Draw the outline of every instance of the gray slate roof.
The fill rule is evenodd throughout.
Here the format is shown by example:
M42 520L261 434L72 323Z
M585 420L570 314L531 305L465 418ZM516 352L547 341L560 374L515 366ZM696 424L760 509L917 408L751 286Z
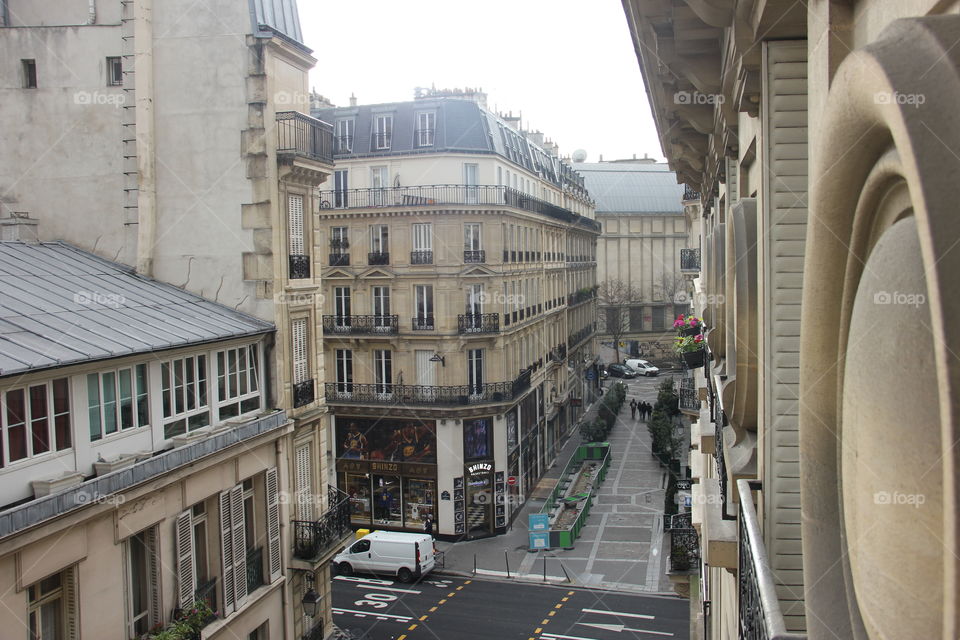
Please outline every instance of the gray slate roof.
M585 186L596 203L597 214L606 213L640 214L649 213L683 213L682 200L685 186L677 184L676 175L666 164L605 162L607 163L574 163L573 167L585 178Z
M128 267L108 261L64 243L29 244L17 242L0 242L0 377L35 370L211 342L270 332L273 325L177 288L136 274Z

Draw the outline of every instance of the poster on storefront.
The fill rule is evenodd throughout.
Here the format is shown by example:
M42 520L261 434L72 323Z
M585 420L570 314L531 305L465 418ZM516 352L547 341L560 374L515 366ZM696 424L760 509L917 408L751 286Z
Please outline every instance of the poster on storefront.
M508 451L512 451L519 443L517 427L517 411L514 409L506 413L505 417Z
M464 420L464 459L468 460L485 459L491 457L492 445L492 418L479 418L477 419Z
M375 419L367 418L337 418L337 450L338 458L352 460L436 463L436 426L434 421L386 418Z

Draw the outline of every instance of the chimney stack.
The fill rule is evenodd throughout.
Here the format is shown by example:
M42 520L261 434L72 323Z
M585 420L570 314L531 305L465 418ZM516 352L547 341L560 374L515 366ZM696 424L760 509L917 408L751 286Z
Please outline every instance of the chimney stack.
M349 102L351 107L356 107L357 105L357 100L356 96L352 93L350 97Z
M38 221L30 218L28 212L20 212L12 211L9 218L0 219L0 241L16 241L35 244L39 242L38 233Z

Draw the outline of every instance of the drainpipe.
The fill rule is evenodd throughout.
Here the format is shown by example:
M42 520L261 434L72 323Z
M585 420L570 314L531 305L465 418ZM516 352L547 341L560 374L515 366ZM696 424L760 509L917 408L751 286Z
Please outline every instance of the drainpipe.
M91 25L96 24L97 19L96 4L96 0L89 0L88 11L88 19L86 24Z
M9 19L9 13L8 0L0 0L0 26L10 26Z
M136 147L138 171L138 229L137 272L151 278L155 252L156 230L156 216L155 129L154 117L153 46L152 0L139 0L136 5L134 28L134 67L136 72L135 117L137 138Z

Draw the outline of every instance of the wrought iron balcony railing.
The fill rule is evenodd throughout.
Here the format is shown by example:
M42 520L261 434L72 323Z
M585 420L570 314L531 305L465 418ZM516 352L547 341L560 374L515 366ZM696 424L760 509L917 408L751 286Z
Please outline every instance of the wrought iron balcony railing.
M521 394L529 388L531 371L527 370L511 382L501 382L446 386L350 383L327 383L325 387L326 401L332 404L417 405L422 406L462 406L478 404L509 402L519 398Z
M324 631L323 619L317 620L312 628L302 636L301 640L323 640L325 636Z
M585 340L594 333L594 325L590 324L568 336L568 347L571 349Z
M215 576L205 582L199 585L194 594L194 602L205 602L211 611L215 613L218 609L217 604L217 577ZM214 615L211 621L217 617Z
M681 379L678 391L678 403L680 411L695 412L699 412L700 406L700 402L696 392L694 380L690 377L683 377Z
M431 331L435 330L435 321L434 316L421 316L412 318L412 329L415 331Z
M700 248L682 248L680 251L680 267L681 271L699 272L701 263L700 256Z
M411 252L410 257L410 263L414 265L427 265L433 263L433 250L416 250Z
M683 200L686 201L696 200L700 200L700 193L688 185L684 184L684 191Z
M715 459L721 502L721 514L724 519L733 519L727 514L728 498L728 480L725 460L724 449L723 428L726 424L726 418L724 413L720 411L715 424Z
M807 635L787 631L785 620L781 611L772 569L769 563L759 523L751 496L751 491L760 487L757 483L742 479L737 481L740 496L738 550L738 577L739 607L738 616L739 638L749 640L806 640Z
M499 332L499 313L491 313L489 314L462 314L458 315L458 334L495 333Z
M601 227L596 221L582 217L569 210L503 185L422 185L412 186L341 190L320 191L321 207L341 206L351 208L370 208L445 205L501 205L541 214L564 222L571 223L588 230L599 232Z
M246 573L247 591L249 594L264 584L263 559L263 547L262 546L247 551L246 558Z
M335 140L336 144L336 153L349 153L352 151L353 141L353 136L345 135L341 136L337 136Z
M464 250L464 263L485 263L485 250Z
M350 266L350 254L346 253L330 253L329 256L329 266Z
M670 519L665 521L665 529L670 535L670 561L669 572L674 573L699 572L700 546L698 533L692 524L692 517L690 513L683 513L666 516Z
M389 265L389 252L368 252L368 265Z
M315 399L314 384L314 380L310 379L299 383L294 383L293 388L293 406L296 408L312 403Z
M332 551L336 550L346 536L352 533L350 522L350 502L348 496L334 487L328 487L328 510L315 521L293 520L294 548L293 553L294 557L306 560L315 560Z
M399 326L397 315L384 315L380 316L372 315L336 316L324 315L322 319L323 330L325 335L397 335Z
M310 264L310 256L304 255L289 255L289 279L305 279L310 278L311 273Z
M276 112L278 145L277 154L287 154L306 157L333 165L333 127L329 124L307 115L294 111Z

